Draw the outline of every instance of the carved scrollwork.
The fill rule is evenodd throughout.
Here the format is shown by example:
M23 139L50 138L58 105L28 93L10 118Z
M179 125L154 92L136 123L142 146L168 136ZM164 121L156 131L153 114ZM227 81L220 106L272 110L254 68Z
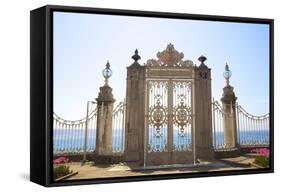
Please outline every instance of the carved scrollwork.
M160 61L158 60L153 59L149 59L148 61L147 59L146 66L161 66L162 65Z
M179 64L179 66L186 67L190 67L194 66L193 62L190 60L184 60L186 61L181 61L177 64Z
M183 59L184 55L181 51L181 53L176 50L172 44L168 44L166 49L164 51L160 52L157 53L157 56L160 61L165 64L169 66L173 66L176 63L178 63Z
M153 67L160 66L167 66L172 67L170 66L186 67L190 67L194 66L193 62L190 60L183 60L184 56L185 55L181 52L178 52L171 43L169 44L168 44L166 49L161 52L158 52L157 55L158 60L154 59L151 59L147 60L146 64L144 65Z

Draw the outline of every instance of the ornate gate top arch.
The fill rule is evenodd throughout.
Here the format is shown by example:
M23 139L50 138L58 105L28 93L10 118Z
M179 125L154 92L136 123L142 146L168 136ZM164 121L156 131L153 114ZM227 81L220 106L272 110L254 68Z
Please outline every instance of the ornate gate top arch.
M156 56L157 56L158 59L149 59L145 64L145 66L154 67L164 66L171 67L193 67L194 65L192 61L190 60L183 60L184 56L185 55L181 52L179 52L175 49L173 44L169 43L166 48L166 49L161 52L158 52Z
M193 61L189 60L184 60L184 55L183 53L176 50L173 44L169 43L171 44L168 44L165 50L161 51L156 54L157 58L158 59L149 59L144 65L145 73L145 77L148 79L154 79L152 78L161 79L194 79L195 75L196 65L194 65Z

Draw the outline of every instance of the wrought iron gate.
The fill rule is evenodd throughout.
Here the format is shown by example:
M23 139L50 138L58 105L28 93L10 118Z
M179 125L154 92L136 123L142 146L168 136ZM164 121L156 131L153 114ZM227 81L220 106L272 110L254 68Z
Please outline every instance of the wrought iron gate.
M160 164L183 163L189 163L193 161L192 149L193 115L193 105L192 90L193 84L192 80L183 79L185 80L172 79L158 80L149 79L146 83L147 88L146 111L147 142L146 159L148 164Z

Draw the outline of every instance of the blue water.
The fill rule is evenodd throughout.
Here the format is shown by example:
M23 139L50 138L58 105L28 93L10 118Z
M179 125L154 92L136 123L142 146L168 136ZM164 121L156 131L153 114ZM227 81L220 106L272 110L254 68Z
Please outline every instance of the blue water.
M54 151L58 152L61 151L75 152L79 152L83 151L84 147L85 134L84 129L67 130L65 129L55 129L53 133L53 145ZM121 139L124 137L121 129L116 129L113 133L112 144L114 152L115 151L122 151L124 147L123 148L123 143L124 139ZM92 129L88 129L87 146L87 150L92 152L95 148L96 142L96 130Z
M61 151L72 152L82 152L84 147L84 134L85 134L83 129L70 130L66 131L65 129L54 129L53 143L54 151L57 152ZM254 144L269 144L269 130L264 130L262 131L240 131L240 135L239 133L238 137L241 145ZM113 131L112 145L114 151L122 151L124 147L124 137L121 129ZM96 133L94 129L88 130L87 149L88 151L92 151L95 149ZM176 131L173 138L175 146L176 145L182 144L182 140L185 140L184 144L191 144L191 135L187 133L184 138L178 137ZM216 132L214 139L213 144L219 145L223 145L224 139L223 132ZM149 142L153 145L157 145L161 139L161 143L166 143L166 138L158 138L153 137ZM166 135L163 136L166 137Z
M269 130L261 130L259 131L240 131L240 133L238 136L238 140L240 144L241 145L245 145L250 144L248 145L259 144L269 144ZM213 136L214 141L213 142L214 144L219 145L223 145L224 141L224 137L223 132L216 132L215 137Z

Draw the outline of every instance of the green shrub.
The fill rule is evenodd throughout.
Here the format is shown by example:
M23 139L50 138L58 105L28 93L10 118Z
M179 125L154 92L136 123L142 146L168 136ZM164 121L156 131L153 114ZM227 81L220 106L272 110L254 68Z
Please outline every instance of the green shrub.
M265 156L258 156L256 157L255 158L255 163L259 165L264 167L268 167L269 165L269 157Z
M71 173L70 168L69 166L60 164L58 165L54 165L53 170L53 175L54 179L57 179L66 175L70 173Z

